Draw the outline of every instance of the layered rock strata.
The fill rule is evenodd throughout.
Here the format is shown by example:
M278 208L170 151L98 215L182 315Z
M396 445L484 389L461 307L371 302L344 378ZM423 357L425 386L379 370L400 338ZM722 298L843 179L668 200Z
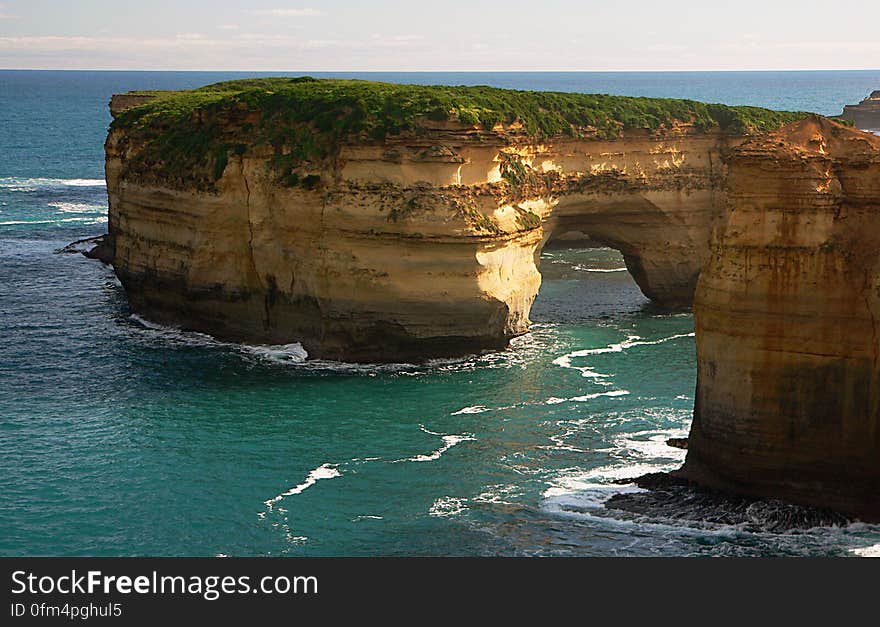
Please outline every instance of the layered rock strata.
M124 99L114 98L116 119L106 142L110 242L115 270L125 288L133 310L149 318L235 340L266 343L301 342L312 357L374 361L423 359L501 347L528 328L530 307L541 285L538 263L541 247L556 234L575 230L622 252L630 271L647 297L669 305L689 305L712 231L725 207L726 151L741 142L752 120L778 126L784 114L686 102L510 92L480 88L411 88L377 85L375 90L393 90L369 112L361 99L375 96L369 83L326 82L278 84L264 81L252 89L227 93L224 86L158 99L151 105L125 110ZM407 105L422 97L434 110L407 118ZM327 88L345 106L326 116L327 95ZM470 104L451 106L440 100L448 92ZM523 108L520 114L494 110L506 106ZM359 131L339 131L359 119ZM569 105L581 116L570 123ZM293 95L279 102L285 88Z
M769 135L743 143L728 157L728 214L724 226L713 240L709 259L699 279L694 305L698 359L698 380L693 423L683 475L705 485L761 497L769 496L806 504L832 508L869 519L880 519L880 138L814 116Z
M840 117L853 122L856 127L865 130L880 131L880 90L873 92L870 96L857 105L846 105L842 114Z

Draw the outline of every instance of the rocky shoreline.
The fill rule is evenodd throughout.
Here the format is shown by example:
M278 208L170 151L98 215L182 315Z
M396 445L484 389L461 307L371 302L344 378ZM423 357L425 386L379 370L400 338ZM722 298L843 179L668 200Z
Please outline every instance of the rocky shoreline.
M742 526L744 530L755 532L784 533L804 530L817 527L844 526L855 520L832 509L799 505L772 498L754 498L727 491L712 489L691 481L674 473L650 473L634 479L621 480L620 483L634 483L645 492L627 492L614 495L605 503L605 507L652 520Z

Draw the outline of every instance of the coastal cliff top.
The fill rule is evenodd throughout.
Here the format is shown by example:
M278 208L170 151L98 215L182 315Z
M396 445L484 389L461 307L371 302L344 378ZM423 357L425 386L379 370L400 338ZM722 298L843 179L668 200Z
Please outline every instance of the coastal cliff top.
M810 115L803 119L785 125L777 130L758 137L752 138L735 149L734 158L744 157L751 158L757 157L777 160L781 157L792 159L811 158L826 158L844 162L876 162L880 153L880 137L818 115Z
M313 172L333 162L343 144L380 142L391 137L438 137L445 129L477 141L515 142L558 137L613 141L628 133L695 133L720 132L731 135L746 135L767 131L808 114L683 100L555 92L518 91L488 87L402 85L358 80L319 79L300 77L243 79L213 84L195 90L172 92L135 92L114 96L111 107L115 116L110 128L127 148L126 173L180 187L193 186L210 191L221 176L231 156L249 153L271 154L280 176L291 185L315 176Z
M499 124L520 125L528 135L545 138L559 135L596 137L606 139L618 137L623 130L638 129L655 130L685 125L704 131L717 126L733 135L770 130L806 114L795 112L780 112L756 107L710 104L689 100L556 92L521 91L481 86L430 86L383 83L359 80L298 78L261 78L227 81L188 91L168 92L129 92L134 96L153 97L148 102L120 113L113 124L117 128L129 128L191 116L198 111L247 110L276 118L276 122L312 122L319 130L360 133L376 139L414 129L420 119L457 122L490 131Z

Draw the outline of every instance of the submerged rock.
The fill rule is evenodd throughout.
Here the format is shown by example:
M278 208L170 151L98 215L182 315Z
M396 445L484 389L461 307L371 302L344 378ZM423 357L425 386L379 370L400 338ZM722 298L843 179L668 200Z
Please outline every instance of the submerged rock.
M78 253L83 255L88 258L98 260L106 264L111 264L113 260L113 250L107 234L75 241L62 248L55 251L58 254L63 254Z

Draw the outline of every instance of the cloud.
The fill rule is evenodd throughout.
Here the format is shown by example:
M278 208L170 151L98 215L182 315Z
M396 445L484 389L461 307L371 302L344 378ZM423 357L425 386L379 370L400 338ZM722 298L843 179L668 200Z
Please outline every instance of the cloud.
M238 30L240 28L238 25L234 24L224 24L217 27L219 30L232 31Z
M279 8L272 9L252 10L248 12L256 15L276 17L313 17L323 15L322 12L316 9L308 8L295 8L291 9Z

